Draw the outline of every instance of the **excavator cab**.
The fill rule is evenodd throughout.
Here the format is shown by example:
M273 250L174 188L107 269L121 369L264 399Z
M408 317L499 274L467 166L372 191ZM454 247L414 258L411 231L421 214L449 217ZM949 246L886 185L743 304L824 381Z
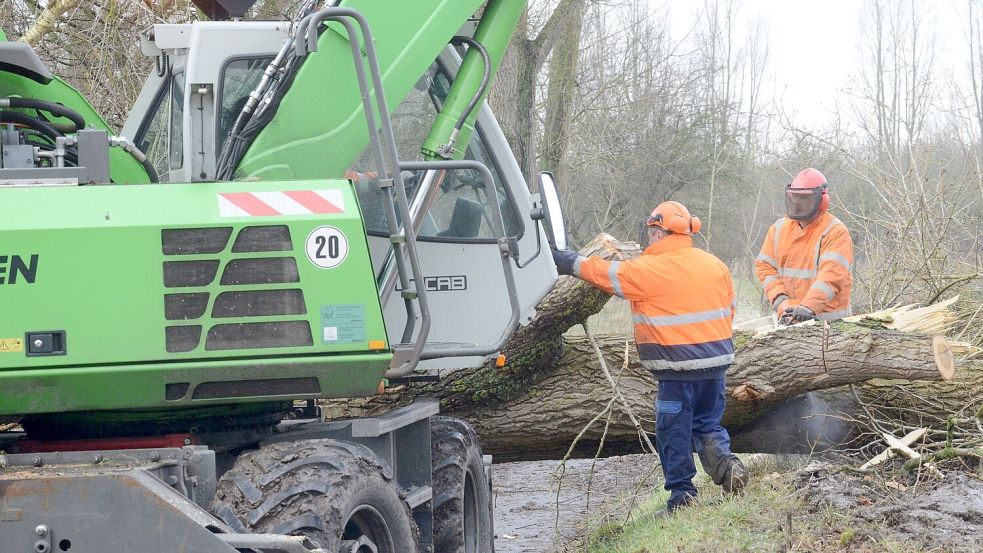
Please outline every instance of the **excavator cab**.
M555 204L553 217L547 218L539 195L532 195L491 110L482 101L475 119L474 132L464 150L464 159L485 168L424 168L400 171L411 212L419 214L416 248L422 280L403 287L393 268L394 253L379 176L373 165L372 145L366 136L352 160L310 161L314 171L334 171L322 177L349 178L354 183L385 316L386 328L395 349L412 347L420 338L420 323L407 325L408 318L420 319L420 313L405 308L406 288L426 293L431 318L420 365L424 368L478 366L495 350L517 325L531 321L536 305L557 279L547 245L562 219ZM164 182L212 181L216 179L216 161L238 115L288 37L290 29L284 22L218 22L155 26L143 34L142 51L156 62L123 129L150 158ZM422 162L421 146L451 90L462 58L458 49L447 45L425 69L391 111L392 130L401 162ZM330 87L331 75L304 74L308 82L293 85ZM298 162L284 170L291 177L309 174L312 169ZM546 178L548 193L555 198L555 186ZM510 258L510 268L503 270L502 256ZM325 95L324 110L331 104L330 95ZM498 223L505 235L495 236ZM510 249L503 253L500 237ZM261 178L266 166L254 172Z

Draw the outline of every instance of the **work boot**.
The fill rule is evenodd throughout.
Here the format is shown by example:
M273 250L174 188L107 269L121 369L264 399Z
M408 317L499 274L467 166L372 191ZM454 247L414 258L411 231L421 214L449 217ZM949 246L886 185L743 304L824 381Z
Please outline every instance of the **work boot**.
M749 474L740 460L729 449L716 434L697 434L698 441L694 439L694 446L697 450L699 458L703 467L714 483L721 486L727 493L733 493L745 487L749 480Z
M721 482L719 483L724 491L730 493L735 493L746 487L750 480L750 476L748 471L738 457L734 456L731 459Z

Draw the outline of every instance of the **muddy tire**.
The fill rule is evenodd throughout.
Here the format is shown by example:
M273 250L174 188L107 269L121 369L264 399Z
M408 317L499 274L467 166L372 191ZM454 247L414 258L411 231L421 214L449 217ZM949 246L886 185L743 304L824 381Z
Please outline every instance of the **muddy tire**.
M325 439L273 444L240 456L220 480L209 510L235 530L241 532L305 535L328 551L338 551L343 541L356 540L363 536L371 540L379 553L396 553L416 550L416 529L407 506L389 471L372 451L361 445Z
M492 520L491 486L484 469L483 459L478 439L472 427L466 421L445 417L432 417L431 422L431 444L433 468L433 487L434 549L436 553L488 553L494 551L494 540Z

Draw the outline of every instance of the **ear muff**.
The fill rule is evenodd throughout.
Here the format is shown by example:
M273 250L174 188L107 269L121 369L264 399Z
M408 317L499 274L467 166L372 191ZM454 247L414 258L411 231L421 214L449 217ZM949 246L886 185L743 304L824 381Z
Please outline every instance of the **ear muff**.
M667 229L674 233L683 234L690 234L690 220L679 214L672 214L665 223Z
M699 218L695 216L692 216L690 222L690 233L692 234L699 233L702 227L702 224Z

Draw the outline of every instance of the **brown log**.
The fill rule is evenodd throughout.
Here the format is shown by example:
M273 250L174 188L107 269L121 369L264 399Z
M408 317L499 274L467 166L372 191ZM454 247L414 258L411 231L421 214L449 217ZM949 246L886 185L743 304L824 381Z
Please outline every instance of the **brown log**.
M784 401L758 416L751 416L744 425L729 427L734 450L740 452L785 453L808 453L838 447L854 448L876 437L868 417L868 411L876 415L881 425L904 433L901 424L911 428L926 426L944 434L948 418L970 419L983 411L983 360L960 361L954 379L947 381L925 381L873 379L856 385L811 392Z
M346 402L331 402L327 407L328 416L357 416L375 414L420 397L439 397L443 413L468 419L476 426L486 452L506 458L545 458L562 454L585 425L607 405L613 392L600 370L595 353L584 336L562 336L566 330L600 310L609 296L574 278L564 277L540 305L533 322L516 333L503 351L508 361L503 369L489 365L479 369L447 372L437 384L397 387L378 397ZM877 379L941 381L950 376L954 365L946 343L931 336L887 330L880 326L840 322L796 326L756 336L746 332L735 333L736 361L728 372L728 404L723 423L733 429L750 423L777 404L803 393ZM632 342L623 335L597 336L598 343L626 401L648 429L654 428L653 404L658 385L640 365ZM609 452L635 449L640 439L621 406L617 406L606 436ZM637 254L638 249L602 235L584 250L607 258L624 259ZM582 452L592 452L604 431L603 421L585 434ZM627 368L621 372L627 339L630 353Z
M839 322L830 328L825 366L822 361L822 327L796 327L755 339L739 335L737 361L728 372L728 405L722 422L727 428L735 429L748 424L777 404L806 392L893 375L893 379L941 381L943 376L933 362L931 337L876 330ZM501 455L553 456L568 446L576 435L610 399L611 391L600 372L596 359L585 337L569 338L563 356L554 371L527 393L496 408L487 407L477 412L461 413L476 424L486 448ZM652 408L658 385L638 362L631 343L628 369L618 375L626 339L620 336L598 336L597 340L619 383L619 389L637 415L654 427ZM615 450L630 449L638 443L636 432L625 415L619 411L608 430L607 443ZM599 425L586 434L585 452L593 449L603 430Z

